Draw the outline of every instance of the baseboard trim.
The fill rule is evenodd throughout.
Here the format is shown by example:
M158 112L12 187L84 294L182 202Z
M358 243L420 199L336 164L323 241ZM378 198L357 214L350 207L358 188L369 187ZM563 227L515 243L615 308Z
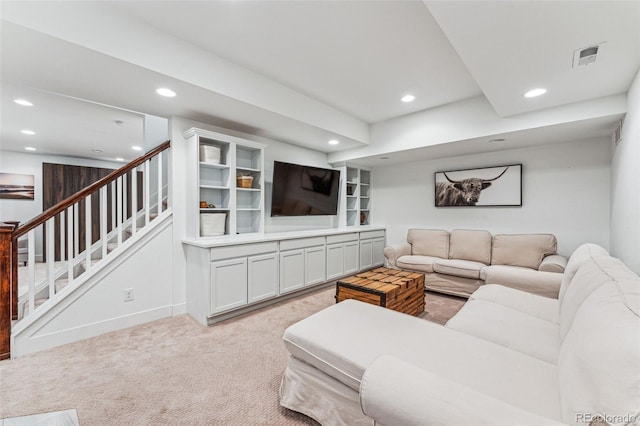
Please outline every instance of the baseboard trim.
M172 316L172 307L171 305L125 315L72 328L61 330L51 333L34 336L17 336L12 343L12 358L71 343L110 332L127 328L163 318Z

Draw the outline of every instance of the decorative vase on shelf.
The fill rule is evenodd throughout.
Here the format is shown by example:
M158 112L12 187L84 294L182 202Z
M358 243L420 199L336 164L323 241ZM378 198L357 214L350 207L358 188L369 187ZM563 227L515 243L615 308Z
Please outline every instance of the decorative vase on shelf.
M366 214L363 212L361 212L360 215L360 223L361 225L365 224L366 218Z

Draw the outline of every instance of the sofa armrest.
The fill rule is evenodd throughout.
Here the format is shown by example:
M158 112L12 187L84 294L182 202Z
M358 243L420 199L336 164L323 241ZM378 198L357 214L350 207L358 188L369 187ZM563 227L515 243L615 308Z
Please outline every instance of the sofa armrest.
M568 261L565 256L555 254L557 255L550 255L545 257L542 261L538 269L539 271L550 272L564 273Z
M384 254L387 261L389 267L397 269L396 263L398 258L404 255L410 255L412 251L412 247L410 243L407 242L388 246L384 247Z
M392 356L380 356L366 369L360 385L360 404L364 413L375 420L375 425L391 425L416 426L434 424L513 425L562 425L563 423L537 415L447 379L434 373L422 369Z

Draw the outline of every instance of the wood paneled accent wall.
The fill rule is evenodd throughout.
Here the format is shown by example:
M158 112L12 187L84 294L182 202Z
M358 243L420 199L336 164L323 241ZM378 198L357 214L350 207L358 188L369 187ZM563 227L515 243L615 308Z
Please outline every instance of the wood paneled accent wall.
M113 169L49 163L43 163L43 211L51 207L111 173ZM99 193L95 192L91 197L91 227L92 243L100 239L100 200ZM80 253L85 247L85 201L81 201L79 207L79 228L78 236ZM67 253L60 253L60 218L55 216L55 260L65 260ZM112 228L111 223L112 207L111 209L112 189L110 185L107 190L107 227L108 233ZM140 210L143 202L143 184L142 173L138 172L137 186L138 206ZM127 218L131 216L131 180L127 178ZM67 236L65 231L65 247L67 247L66 240ZM43 249L43 261L45 251Z

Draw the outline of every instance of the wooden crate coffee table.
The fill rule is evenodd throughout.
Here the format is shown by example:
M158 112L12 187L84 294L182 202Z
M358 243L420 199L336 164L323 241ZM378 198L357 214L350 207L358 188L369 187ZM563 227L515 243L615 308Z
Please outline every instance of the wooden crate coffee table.
M377 305L412 315L418 315L424 311L424 274L381 267L339 280L336 286L336 303L349 299L355 299L360 301Z

